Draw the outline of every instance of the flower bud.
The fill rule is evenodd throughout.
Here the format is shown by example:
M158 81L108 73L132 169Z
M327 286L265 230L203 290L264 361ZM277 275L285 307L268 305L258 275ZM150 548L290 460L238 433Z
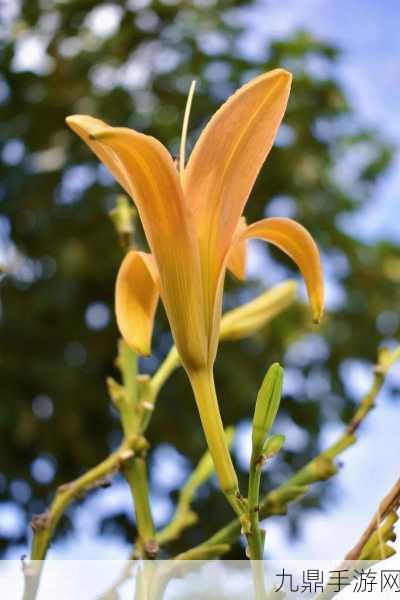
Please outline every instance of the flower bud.
M296 281L289 280L260 295L253 300L225 313L222 318L220 329L220 340L236 340L248 337L260 330L277 315L289 306L295 298L296 290Z
M258 452L262 452L262 448L265 440L275 420L280 402L283 380L283 369L278 363L274 363L270 368L266 375L259 391L257 397L253 421L252 439L253 451Z

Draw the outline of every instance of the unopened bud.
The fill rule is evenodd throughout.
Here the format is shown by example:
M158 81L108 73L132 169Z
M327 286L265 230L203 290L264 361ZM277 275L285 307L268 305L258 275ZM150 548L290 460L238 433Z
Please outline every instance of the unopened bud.
M294 300L296 293L296 281L289 280L260 295L253 300L225 313L221 319L220 336L220 340L235 340L248 337L260 330L277 315L289 306Z
M274 423L280 402L283 380L283 369L278 363L274 363L270 368L265 377L257 396L253 422L252 440L253 450L261 452L265 439Z

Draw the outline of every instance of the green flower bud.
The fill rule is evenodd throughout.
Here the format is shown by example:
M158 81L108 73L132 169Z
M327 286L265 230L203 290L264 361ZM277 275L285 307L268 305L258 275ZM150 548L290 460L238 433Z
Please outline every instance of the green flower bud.
M267 372L257 396L253 422L252 440L253 450L261 452L265 440L275 420L280 402L283 380L283 369L278 363L274 363Z

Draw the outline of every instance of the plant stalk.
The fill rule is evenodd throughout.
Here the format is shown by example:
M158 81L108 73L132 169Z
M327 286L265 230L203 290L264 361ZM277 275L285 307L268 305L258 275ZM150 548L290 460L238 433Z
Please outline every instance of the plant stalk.
M145 557L154 558L158 551L158 544L156 540L156 534L151 511L146 463L143 455L133 457L125 467L124 473L129 486L134 503L135 514L141 549ZM124 390L123 396L124 401L119 404L122 426L125 437L138 433L140 429L140 422L136 410L139 402L137 380L137 359L135 354L122 339L119 346L119 352L117 363L122 375Z
M136 523L139 536L139 542L144 555L150 558L154 557L158 552L159 546L156 540L156 533L150 508L148 482L146 459L139 457L134 457L124 466L124 473L130 487L135 507Z
M203 371L188 373L196 401L203 429L208 447L213 460L216 473L222 490L237 515L243 515L243 502L239 490L238 481L229 450L220 414L213 375L212 371Z

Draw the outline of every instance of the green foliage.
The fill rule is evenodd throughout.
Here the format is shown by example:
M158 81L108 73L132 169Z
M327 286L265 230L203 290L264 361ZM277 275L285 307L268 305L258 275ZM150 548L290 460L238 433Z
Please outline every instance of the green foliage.
M343 299L326 317L321 328L315 329L303 304L289 310L255 339L221 345L216 369L224 422L228 425L250 417L265 364L278 360L291 367L304 384L284 399L283 408L295 423L308 431L307 443L296 451L281 451L291 470L303 465L318 446L321 422L348 417L352 403L339 375L343 359L350 358L372 361L382 338L396 335L396 329L376 325L378 316L399 307L400 261L397 248L387 242L368 246L345 233L338 223L374 197L374 184L380 179L392 155L390 146L375 132L362 125L332 73L339 51L304 32L276 42L265 39L265 51L256 63L246 59L240 51L241 27L225 17L226 11L248 2L143 3L147 8L132 8L135 2L117 2L122 11L120 24L113 36L101 37L89 29L87 18L98 1L40 2L25 2L0 55L2 79L7 93L0 106L0 132L3 158L10 140L22 140L24 153L19 160L3 160L1 167L1 224L10 225L13 247L6 262L7 276L2 275L1 364L2 403L0 411L1 499L10 499L14 479L28 481L32 494L15 498L28 516L43 511L55 486L75 477L107 455L119 440L118 421L110 410L104 378L114 374L117 332L112 314L115 277L123 252L107 214L114 207L120 191L77 137L67 130L63 120L70 113L85 112L113 123L133 127L157 137L176 155L187 90L193 77L198 81L191 117L191 145L212 112L240 84L254 74L276 66L289 66L295 77L281 144L276 145L261 173L245 213L251 221L261 217L271 201L283 196L292 200L296 218L313 233L343 289ZM195 463L204 450L204 441L186 376L179 370L163 391L148 434L152 444L172 443ZM227 510L212 485L196 506L203 519L176 544L177 551L205 538L226 521ZM42 73L15 70L15 56L20 43L30 31L46 39L50 67ZM143 361L143 367L151 369L169 347L170 338L163 313L157 321L153 360ZM31 473L32 462L40 454L56 460L55 480L40 483ZM262 289L262 283L251 280L245 290L230 281L226 298L227 308ZM353 155L366 146L369 151L362 167L354 167L350 182L339 168ZM316 339L324 351L305 353L302 345L288 357L287 346L300 341L309 348ZM315 77L310 64L315 56L324 61L327 76ZM278 252L270 253L290 275L296 271ZM280 482L280 474L271 462L269 485ZM16 540L3 539L2 546L26 539L22 535ZM115 515L114 525L121 521L121 515Z

